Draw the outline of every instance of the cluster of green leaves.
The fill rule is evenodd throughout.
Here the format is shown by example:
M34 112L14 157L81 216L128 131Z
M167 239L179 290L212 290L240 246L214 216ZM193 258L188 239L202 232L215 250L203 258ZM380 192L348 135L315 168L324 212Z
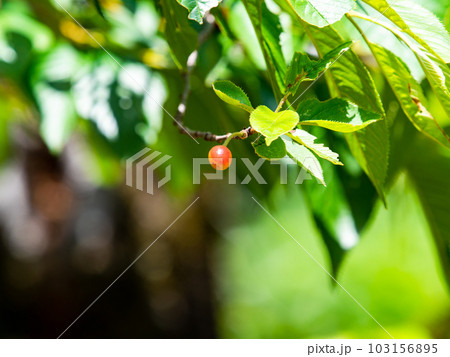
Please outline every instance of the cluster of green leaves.
M342 53L348 50L350 43L344 43L326 54L319 61L313 61L304 53L296 52L287 70L284 81L285 85L284 96L277 109L273 111L266 106L260 105L254 109L246 93L232 82L223 80L216 81L213 85L214 92L225 102L242 109L250 113L249 121L252 128L260 134L252 144L257 155L267 160L278 160L288 156L306 170L325 186L325 181L322 168L316 156L326 160L336 165L343 165L338 159L339 155L322 144L314 142L317 138L301 128L305 126L316 126L343 133L349 133L360 130L381 119L381 115L360 108L346 99L336 98L321 102L316 99L311 99L301 102L296 111L290 109L294 103L290 104L286 110L280 110L287 98L296 93L302 82L315 80L335 62ZM265 139L265 146L261 138L261 134Z
M149 144L179 159L179 166L189 171L186 158L204 156L208 143L197 145L187 136L172 138L178 134L167 112L174 113L178 105L189 56L198 49L198 64L191 76L191 92L184 121L192 128L220 133L231 132L250 124L258 133L251 140L234 145L234 156L252 156L274 161L290 157L320 182L308 181L301 186L315 222L330 253L332 266L335 272L349 247L345 243L349 230L358 235L366 226L378 196L385 204L385 192L399 172L406 172L414 183L430 223L446 273L450 264L450 232L446 218L450 215L450 197L447 193L450 142L444 127L450 115L449 34L436 16L410 0L335 0L278 0L267 2L260 0L121 0L122 6L113 0L63 1L63 5L92 36L86 33L53 1L6 0L0 12L0 72L7 81L0 81L0 91L6 97L20 91L21 106L36 108L40 115L39 128L42 138L55 154L60 153L75 132L85 137L104 182L119 176L116 163ZM367 66L359 55L361 46L353 43L355 31L360 31L375 62ZM371 39L369 25L393 35L395 46ZM216 25L207 39L201 37L207 13L214 15ZM399 56L399 47L416 58L423 78L415 74L408 58ZM270 187L249 183L255 195L266 196ZM170 184L182 186L189 174L179 172ZM260 168L271 185L277 180L274 170ZM400 130L398 122L408 121L417 131ZM13 113L12 106L1 102L2 113ZM398 134L407 133L407 139Z
M265 138L265 143L260 137L252 143L257 155L269 160L277 160L288 155L325 185L324 174L315 155L337 165L341 164L337 154L316 141L316 137L304 130L308 126L313 125L344 133L351 152L372 183L381 199L385 202L385 182L388 174L389 156L389 136L390 124L385 121L386 114L371 75L366 67L333 26L346 15L363 37L405 115L418 131L445 147L450 148L450 138L426 107L426 99L421 86L403 61L391 51L383 46L370 41L354 19L362 19L384 27L412 51L420 64L427 80L447 116L450 116L449 106L450 96L449 48L450 36L442 24L431 12L408 0L403 0L390 3L384 0L363 0L378 14L368 15L354 11L357 3L353 0L343 0L332 2L317 0L291 1L276 1L282 11L287 13L304 31L314 45L320 57L314 62L306 53L296 52L287 68L277 64L281 32L279 27L273 32L274 16L258 1L243 0L261 47L276 99L282 101L298 92L302 82L315 79L324 71L332 99L322 102L316 99L302 100L296 108L296 98L291 104L287 100L288 108L280 111L283 103L274 111L263 105L253 109L244 92L228 83L228 91L221 91L220 96L225 102L242 107L250 112L250 125ZM337 212L337 204L327 209L311 190L307 189L311 199L311 206L317 225L321 229L330 252L336 252L332 262L338 264L344 251ZM371 214L366 214L362 224L357 212L359 203L352 199L346 184L342 181L337 186L334 181L330 191L341 191L338 195L352 213L355 226L359 230ZM442 227L435 227L437 221L429 215L430 223L439 241L444 267L448 267L449 262L450 232L444 233ZM427 209L432 211L446 205L435 199ZM272 37L260 36L266 31L272 30ZM419 185L420 190L431 191L434 189ZM370 199L364 206L370 206L374 200ZM427 196L429 192L418 192L422 196ZM370 13L371 9L366 7L363 12ZM415 180L415 172L410 172L411 177ZM387 18L390 22L383 21L381 17Z

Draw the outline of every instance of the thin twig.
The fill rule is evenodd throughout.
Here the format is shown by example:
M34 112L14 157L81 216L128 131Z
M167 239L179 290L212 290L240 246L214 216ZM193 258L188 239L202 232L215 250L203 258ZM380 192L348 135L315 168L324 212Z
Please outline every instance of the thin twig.
M229 137L233 135L232 139L243 140L256 133L256 132L252 127L248 127L236 133L230 133L218 135L210 132L202 131L198 131L192 130L184 126L180 129L180 133L188 134L194 137L203 139L207 141L222 142L229 138Z
M175 119L174 124L181 128L183 125L183 119L186 112L186 105L191 91L190 84L190 78L195 67L197 63L198 55L198 50L205 41L206 41L213 31L214 27L215 19L212 14L208 13L205 17L205 28L199 33L198 40L198 48L192 52L189 56L187 60L186 66L186 70L183 77L184 85L183 91L181 94L180 102L177 108L177 111L174 117Z
M210 132L193 130L185 126L183 122L183 119L186 112L187 104L191 89L190 86L190 78L198 60L198 48L187 57L186 70L183 77L184 82L184 86L179 105L178 105L174 123L178 128L180 133L203 139L207 141L222 142L229 138L232 139L245 139L257 132L253 128L248 127L238 132L218 135ZM199 34L198 40L199 48L208 38L211 34L214 28L215 19L212 14L208 13L205 17L205 27Z

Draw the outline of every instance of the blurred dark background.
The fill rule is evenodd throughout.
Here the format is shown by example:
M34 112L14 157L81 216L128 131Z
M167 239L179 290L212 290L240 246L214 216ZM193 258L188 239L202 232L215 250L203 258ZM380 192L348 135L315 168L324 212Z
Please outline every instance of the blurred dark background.
M1 0L0 15L0 338L57 338L196 198L200 197L182 217L63 334L62 338L386 338L385 332L331 280L251 198L259 200L316 259L330 270L330 259L299 185L277 185L279 168L265 163L260 171L268 183L260 186L253 179L248 185L228 185L226 181L202 181L202 185L192 185L192 157L205 157L212 143L195 143L187 135L180 135L167 114L151 99L149 94L173 114L179 102L183 78L164 39L161 2L102 0L103 19L89 0L58 1L96 38L95 42L53 0ZM408 178L400 171L391 175L388 211L378 201L370 206L371 217L360 233L342 216L341 228L347 238L343 243L346 253L337 279L396 338L450 338L450 301L434 243L418 199ZM220 14L227 16L229 37L216 25L210 37L200 48L198 65L191 79L192 91L185 120L193 128L222 133L248 126L246 115L217 100L209 85L217 78L231 78L246 89L253 103L275 104L264 72L262 54L254 52L255 38L241 35L250 26L242 5L237 1L225 1ZM146 146L171 156L172 181L150 195L125 185L125 160ZM398 135L417 135L405 118L376 68L371 68ZM295 27L283 42L287 54L299 46L312 50L309 43ZM430 1L425 4L449 26L449 11L446 2ZM249 142L230 143L234 156L256 158ZM326 98L329 94L322 79L308 95ZM436 105L435 113L443 126L450 124ZM120 67L99 46L99 42L119 61ZM248 173L238 164L239 182ZM347 157L346 166L356 165L353 158ZM342 138L335 137L333 142L341 146ZM201 31L201 26L192 24L194 31ZM410 61L420 77L417 63ZM355 46L363 57L367 53ZM284 17L283 26L291 26Z

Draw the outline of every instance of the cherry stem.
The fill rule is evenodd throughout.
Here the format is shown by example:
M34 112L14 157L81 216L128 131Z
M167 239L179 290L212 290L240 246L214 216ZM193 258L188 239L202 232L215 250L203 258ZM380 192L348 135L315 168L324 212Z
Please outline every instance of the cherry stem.
M240 138L245 138L249 135L245 135L247 134L241 131L239 131L237 132L231 133L226 139L223 144L223 146L227 146L233 138L239 137Z

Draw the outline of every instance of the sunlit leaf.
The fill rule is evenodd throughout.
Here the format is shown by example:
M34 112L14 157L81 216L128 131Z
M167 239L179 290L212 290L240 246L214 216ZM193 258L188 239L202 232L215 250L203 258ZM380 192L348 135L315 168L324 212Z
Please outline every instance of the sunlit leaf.
M384 110L380 98L370 74L364 65L351 49L345 52L329 69L325 74L331 94L335 97L342 97L349 100L360 108L384 116ZM374 185L381 199L385 202L384 189L384 182L387 174L389 145L388 132L385 120L381 120L355 132L347 135L347 140L353 154ZM303 23L306 32L313 42L320 54L327 53L344 42L343 38L330 26L319 29L319 28Z
M314 154L308 149L304 146L298 143L287 137L282 137L285 144L288 155L290 157L300 166L302 167L322 184L326 186L324 179L322 167L321 167L320 163Z
M380 12L395 24L400 27L401 30L409 35L421 45L435 55L440 57L445 62L450 62L450 36L445 27L435 15L425 8L413 1L399 0L392 0L389 2L385 0L363 0L368 4Z
M444 61L424 48L421 48L408 38L402 31L388 23L379 19L355 12L352 16L354 16L377 24L389 30L409 47L413 51L422 67L429 82L434 92L441 103L446 112L450 117L450 89L449 85L450 81L450 69Z
M332 0L334 1L326 0L287 0L299 16L305 21L315 26L322 27L332 24L340 19L355 6L355 0Z
M41 84L35 86L36 95L39 101L39 107L41 114L41 120L40 131L43 139L50 150L55 153L60 153L66 144L76 125L77 118L73 102L68 93L62 92Z
M189 10L189 14L188 18L196 21L201 24L203 23L203 18L206 13L213 8L219 5L222 0L177 0L180 4ZM174 0L167 0L170 1Z
M280 136L291 130L297 125L299 118L298 114L295 112L290 110L282 111L276 113L267 107L265 106L259 106L250 114L250 124L255 130L265 136L267 145L269 145Z
M347 133L353 132L362 129L375 122L381 119L381 115L363 109L344 99L338 98L334 98L325 102L321 102L316 99L310 99L303 102L299 105L298 111L300 119L300 125L311 125L323 127L335 131Z
M335 153L329 148L325 146L321 143L317 143L315 142L317 138L313 135L301 129L297 129L289 136L299 143L305 146L314 152L318 156L326 160L327 160L336 165L343 165L339 160L339 154Z
M443 130L425 107L424 104L425 99L420 86L411 74L406 66L401 59L391 52L376 44L370 43L371 49L385 76L400 104L404 112L408 118L418 130L437 142L445 146L450 148L450 140ZM413 95L413 90L416 95Z
M219 80L213 83L213 88L218 97L227 103L238 107L250 113L254 110L248 97L244 91L233 83L229 81L225 80Z

